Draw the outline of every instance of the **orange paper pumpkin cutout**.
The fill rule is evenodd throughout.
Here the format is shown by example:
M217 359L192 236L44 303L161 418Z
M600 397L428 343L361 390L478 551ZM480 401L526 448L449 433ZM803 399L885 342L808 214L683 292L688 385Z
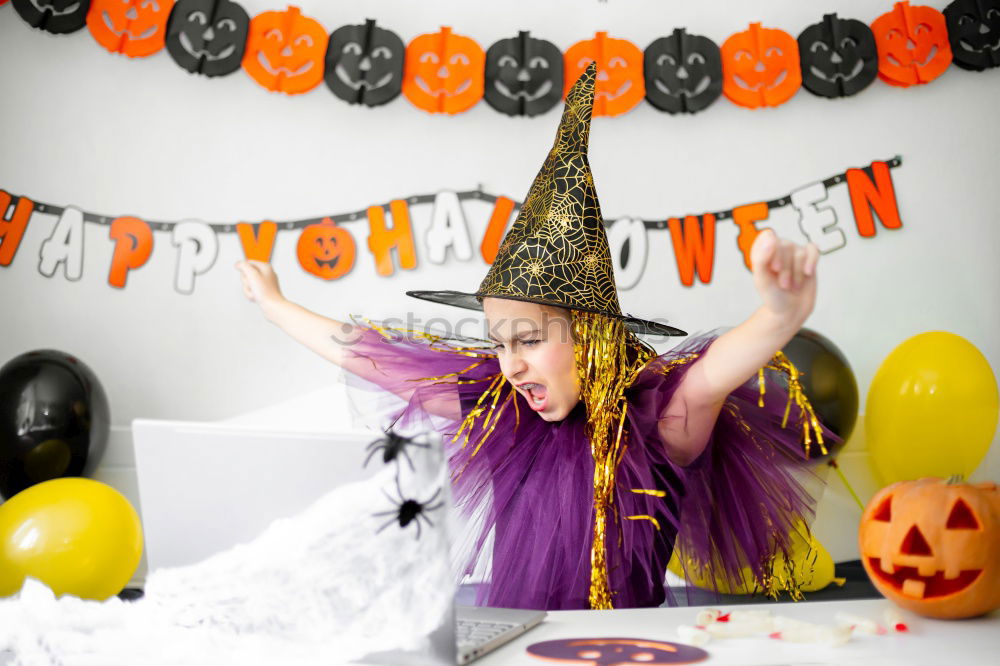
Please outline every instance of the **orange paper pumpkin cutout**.
M1000 490L995 483L970 484L930 478L913 481L902 481L886 487L873 497L862 515L859 530L859 547L863 564L873 584L885 596L903 608L928 617L953 619L977 616L1000 607Z
M174 4L174 0L93 0L86 20L89 30L96 41L112 53L119 53L132 57L145 57L157 52L164 47L168 19Z
M352 235L345 229L338 226L330 218L326 218L320 223L309 225L300 234L297 246L297 256L301 267L307 272L325 280L334 280L347 274L353 267L355 259L356 245Z
M406 50L404 77L402 85L403 94L417 107L428 112L453 114L468 111L483 97L485 68L485 52L472 38L452 33L450 27L443 26L439 32L419 35L410 42Z
M723 94L735 104L749 108L770 107L779 105L790 99L801 86L801 74L797 38L779 29L761 28L759 23L752 23L746 31L731 35L720 47L723 69Z
M328 40L328 36L323 26L315 20L302 15L298 7L290 6L286 11L272 11L264 12L252 18L242 65L245 70L258 84L271 91L279 91L288 94L298 94L308 92L320 84L324 75L324 63Z
M929 82L941 75L953 61L945 17L940 11L928 6L909 6L907 1L896 3L891 11L876 18L871 27L876 40L879 60L879 77L885 82L902 87Z
M607 32L597 32L593 39L580 41L572 45L564 54L564 97L591 62L595 62L597 67L593 116L617 116L634 108L645 96L645 80L643 70L644 55L642 50L627 40L607 37Z

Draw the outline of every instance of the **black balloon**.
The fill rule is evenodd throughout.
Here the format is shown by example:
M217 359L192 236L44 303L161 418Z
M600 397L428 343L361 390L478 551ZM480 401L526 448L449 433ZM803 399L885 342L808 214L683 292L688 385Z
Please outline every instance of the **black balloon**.
M39 350L23 354L13 359L0 368L0 497L8 498L33 484L58 477L79 476L91 473L103 454L109 433L109 410L105 393L92 371L80 360L66 353L54 350Z
M57 34L65 34L74 32L84 27L91 0L13 0L12 5L23 20L33 27Z
M954 63L958 66L968 70L980 71L1000 65L1000 0L955 0L943 9Z
M330 90L339 98L351 104L362 104L372 107L388 103L401 94L405 55L405 47L400 37L394 32L377 26L374 20L368 19L364 25L347 25L334 30L330 35L326 53L324 79Z
M211 77L227 75L240 69L245 50L250 20L246 11L238 4L229 0L178 0L171 11L167 26L165 46L172 59L185 70Z
M835 457L853 432L858 410L858 392L856 379L851 368L843 354L835 344L821 334L803 327L783 349L784 353L802 374L800 381L804 392L822 423L842 440L837 443L825 441L826 455L815 441L811 444L809 455L810 460L824 460Z
M507 115L537 116L548 111L561 101L563 89L563 55L557 46L549 41L531 37L529 31L520 31L517 37L499 40L489 47L486 54L484 98L491 107Z
M721 95L723 80L720 47L708 37L687 34L684 28L676 28L670 36L656 39L644 50L644 74L647 101L657 109L673 114L680 113L694 113L705 109Z
M836 14L826 14L821 22L808 26L798 37L803 87L815 95L832 98L856 95L875 80L878 70L878 55L874 36L869 26L855 19L839 19Z

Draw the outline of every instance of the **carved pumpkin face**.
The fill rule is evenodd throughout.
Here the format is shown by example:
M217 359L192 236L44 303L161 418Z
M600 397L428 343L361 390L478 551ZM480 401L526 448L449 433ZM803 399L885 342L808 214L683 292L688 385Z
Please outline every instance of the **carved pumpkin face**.
M591 62L595 62L597 67L593 116L617 116L634 108L646 96L643 71L643 52L628 40L608 38L606 32L596 32L594 39L577 42L566 51L564 57L565 67L563 97L567 94L572 86L583 73Z
M298 7L290 6L286 11L268 11L255 16L250 23L250 31L242 64L245 71L259 84L269 90L283 92L287 94L299 94L314 89L323 79L323 63L329 37L322 25L313 19L302 15Z
M979 71L1000 65L1000 0L953 0L944 10L948 35L955 64L965 69Z
M623 664L668 664L691 663L705 659L708 655L705 651L693 646L669 642L630 638L580 638L578 639L560 639L541 642L528 646L527 651L534 656L559 662L581 664L585 666L613 666Z
M144 57L163 49L168 19L175 0L92 0L91 9L87 16L87 25L95 40L111 52L119 53L132 57Z
M187 71L208 76L221 76L229 74L239 69L243 58L250 20L245 10L239 5L229 0L178 0L168 23L166 42L167 51L175 62Z
M878 69L878 55L873 34L867 25L855 19L839 19L836 14L828 14L823 17L823 21L809 26L799 35L798 40L803 86L813 94L829 98L843 97L856 94L875 81Z
M677 28L670 37L662 37L652 42L644 51L644 68L646 99L656 108L669 113L694 113L705 109L722 94L722 67L719 47L708 37L687 34L683 28Z
M896 3L891 11L878 17L871 25L879 50L879 77L889 83L903 87L930 82L941 75L953 60L944 15L932 7L926 6L910 7L906 1Z
M790 99L801 86L801 75L797 41L794 37L779 29L761 28L759 23L752 23L747 31L732 35L722 44L721 51L724 75L723 92L733 103L750 108L779 105Z
M563 54L556 45L548 41L531 37L528 31L521 31L516 38L502 39L493 44L486 52L485 81L484 97L491 107L508 115L538 116L553 108L561 100L563 81Z
M300 265L306 272L325 280L333 280L344 276L353 268L356 250L355 240L348 231L338 226L329 218L325 218L322 223L307 225L300 234L297 246L297 255Z
M403 74L405 48L401 39L393 32L375 25L375 21L368 19L364 25L345 25L331 33L325 59L326 66L324 80L335 96L351 104L362 104L372 107L384 104L396 98L401 93Z
M485 53L473 39L452 33L451 28L444 25L439 32L420 35L413 39L407 47L403 87L403 93L415 106L428 112L453 114L463 112L471 108L482 98L484 89L484 73Z
M91 4L90 0L14 0L12 4L14 8L24 21L33 27L57 34L67 34L82 29L86 23L86 17Z
M967 484L928 478L915 481L903 481L889 486L875 495L862 515L859 532L859 545L863 564L871 580L881 593L902 607L925 616L941 618L959 618L976 616L1000 607L1000 490L995 483Z

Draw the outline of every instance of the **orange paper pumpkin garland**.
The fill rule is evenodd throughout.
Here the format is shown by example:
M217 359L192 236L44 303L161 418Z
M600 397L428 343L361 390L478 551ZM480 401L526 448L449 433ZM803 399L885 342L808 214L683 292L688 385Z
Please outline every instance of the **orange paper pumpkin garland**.
M751 23L748 30L730 36L721 46L721 53L723 72L723 94L735 104L749 108L769 107L778 106L791 98L801 86L801 73L797 39L780 29L762 28L759 23Z
M574 43L564 54L564 96L592 61L597 67L593 116L617 116L634 108L645 97L644 54L636 45L624 39L608 38L606 32L597 32L594 38Z
M995 483L970 484L933 478L912 481L901 481L886 487L874 496L862 515L859 530L859 547L863 564L872 582L882 594L903 608L925 616L951 619L978 616L1000 607L1000 490Z
M92 0L91 7L86 19L88 28L95 40L109 51L133 57L142 57L152 55L164 47L167 24L175 0Z
M471 38L453 33L450 27L443 26L439 32L419 35L410 42L406 49L405 69L402 90L407 99L418 108L433 113L461 113L473 107L483 97L484 85L485 51Z
M896 2L891 11L878 17L871 25L879 53L879 77L887 83L903 87L930 82L942 74L953 60L945 18L942 13L929 6L909 6L908 1Z
M325 56L329 37L324 28L318 21L302 15L298 7L290 6L286 11L272 11L264 12L252 18L242 66L249 76L266 89L291 94L306 93L323 82Z

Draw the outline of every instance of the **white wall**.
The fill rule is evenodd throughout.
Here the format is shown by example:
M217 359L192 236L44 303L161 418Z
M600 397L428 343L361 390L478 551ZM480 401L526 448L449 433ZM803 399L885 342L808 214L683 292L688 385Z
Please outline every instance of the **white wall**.
M411 194L476 187L521 199L551 143L559 110L534 119L507 118L482 102L466 114L441 118L414 109L403 97L378 110L350 107L322 88L294 97L268 93L241 72L216 81L188 75L164 53L138 60L107 54L85 31L61 38L30 29L7 5L0 8L0 189L108 215L133 214L155 220L255 221L267 217L284 220L359 209ZM972 73L953 67L932 84L903 90L877 82L857 97L831 102L802 91L779 108L750 112L721 99L705 112L689 117L668 116L643 103L624 117L595 119L589 152L605 215L651 218L721 209L776 196L854 166L900 154L905 162L892 172L904 227L862 240L848 215L841 223L849 244L821 261L818 308L807 325L835 341L852 362L863 399L877 366L894 347L919 331L948 330L968 338L1000 369L1000 281L997 168L1000 72ZM134 494L127 426L134 417L210 420L230 417L316 390L335 380L336 370L270 327L243 297L232 264L242 256L235 235L222 236L217 267L198 278L193 296L179 295L171 286L175 259L167 233L156 232L153 258L118 291L106 283L112 248L107 228L88 224L83 279L45 278L37 270L38 249L55 221L36 214L11 265L0 270L0 362L31 349L47 347L71 351L91 366L109 393L117 435L99 476ZM720 42L754 20L796 34L830 10L868 22L890 6L857 0L824 3L624 0L479 3L439 0L338 3L302 0L297 5L329 28L373 17L406 40L446 23L484 46L526 28L564 48L602 28L642 46L680 26ZM272 258L288 297L329 316L457 316L458 311L408 299L405 288L474 288L487 269L481 261L430 266L421 246L419 270L378 278L357 222L358 262L349 277L328 284L306 274L295 264L295 234L279 234ZM643 281L621 296L624 310L645 316L666 316L690 332L737 323L755 308L755 295L729 225L720 225L713 284L681 287L666 232L653 236ZM833 477L816 529L837 559L853 557L857 511ZM860 435L842 456L843 467L865 499L875 488ZM242 0L250 15L281 6L273 0ZM997 446L978 476L1000 477ZM486 219L471 220L475 242Z

